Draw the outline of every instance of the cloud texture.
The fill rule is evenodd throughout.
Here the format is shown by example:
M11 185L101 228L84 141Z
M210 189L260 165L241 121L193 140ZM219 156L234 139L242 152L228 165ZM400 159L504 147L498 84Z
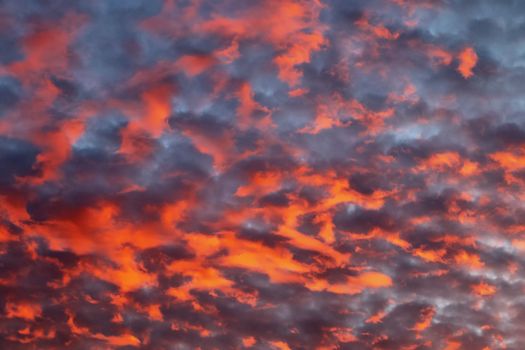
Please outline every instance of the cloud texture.
M454 350L523 349L525 345L525 126L523 95L525 87L525 2L516 0L247 0L106 0L72 1L0 0L0 349L156 350L187 349L351 349Z

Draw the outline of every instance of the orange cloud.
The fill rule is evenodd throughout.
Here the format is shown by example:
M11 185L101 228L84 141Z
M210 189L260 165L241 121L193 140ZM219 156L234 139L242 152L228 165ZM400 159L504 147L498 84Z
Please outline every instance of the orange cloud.
M466 48L462 50L459 54L458 59L459 61L459 65L457 69L460 74L466 79L470 78L473 74L472 70L476 65L478 61L478 57L474 49L470 47L466 47Z
M474 293L480 296L490 296L495 294L496 292L496 287L487 283L483 282L480 283L472 286L472 289Z

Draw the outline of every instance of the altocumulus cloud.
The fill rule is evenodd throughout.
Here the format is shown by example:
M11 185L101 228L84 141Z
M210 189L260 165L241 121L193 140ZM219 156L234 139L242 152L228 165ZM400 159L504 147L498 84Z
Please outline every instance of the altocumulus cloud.
M406 350L519 349L525 348L525 258L525 124L523 98L525 75L522 42L525 31L525 1L402 0L216 0L110 0L74 1L0 0L0 348L12 350L324 349L401 349Z

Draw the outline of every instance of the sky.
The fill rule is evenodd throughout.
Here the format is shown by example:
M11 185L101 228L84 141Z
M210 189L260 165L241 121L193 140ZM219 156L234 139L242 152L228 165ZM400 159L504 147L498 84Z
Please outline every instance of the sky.
M10 350L135 350L210 349L299 350L303 349L488 350L525 348L525 45L525 0L155 0L0 0L0 348Z

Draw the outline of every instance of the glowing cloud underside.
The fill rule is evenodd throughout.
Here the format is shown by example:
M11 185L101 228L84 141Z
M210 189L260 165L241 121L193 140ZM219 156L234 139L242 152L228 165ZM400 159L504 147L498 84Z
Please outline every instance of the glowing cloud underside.
M287 0L219 1L147 0L38 1L0 1L0 344L0 349L158 350L179 349L525 349L525 153L524 80L522 40L525 26L525 1Z

